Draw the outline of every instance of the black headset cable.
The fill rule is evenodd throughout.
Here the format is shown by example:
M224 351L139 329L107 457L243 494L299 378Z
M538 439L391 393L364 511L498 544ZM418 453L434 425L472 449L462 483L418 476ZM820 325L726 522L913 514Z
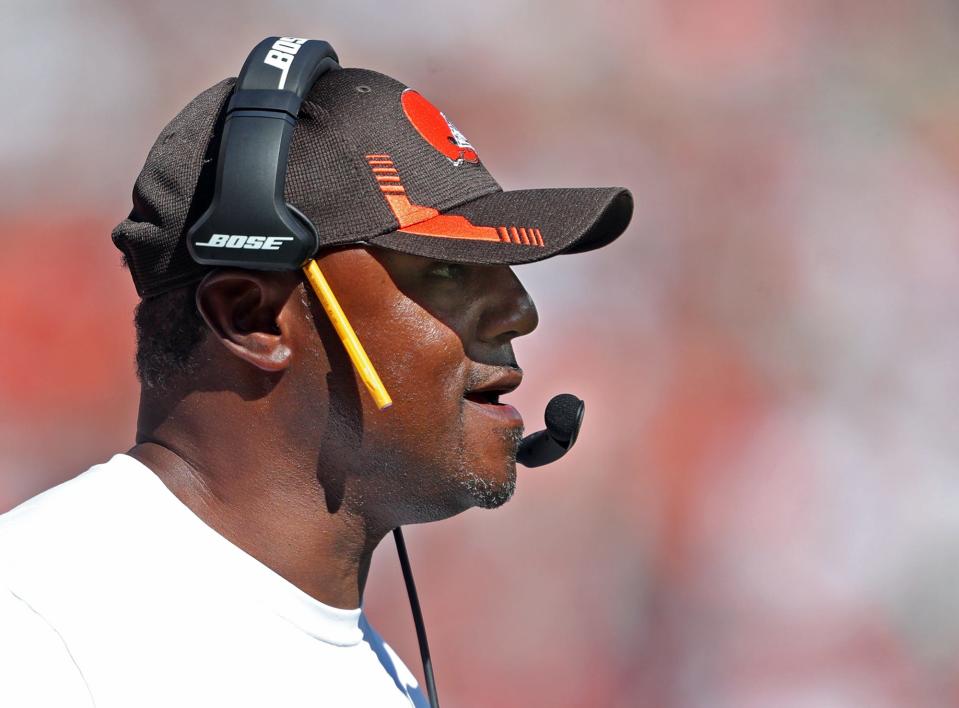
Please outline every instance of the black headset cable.
M401 528L397 527L393 531L399 559L411 606L421 657L428 696L431 708L439 708L430 654L425 627L404 539Z

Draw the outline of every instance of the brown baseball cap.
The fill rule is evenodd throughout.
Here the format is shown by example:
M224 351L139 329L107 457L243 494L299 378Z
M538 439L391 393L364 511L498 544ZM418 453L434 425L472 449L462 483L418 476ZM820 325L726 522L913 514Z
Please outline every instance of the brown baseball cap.
M419 93L390 77L365 69L348 68L328 72L314 86L301 108L291 147L283 197L315 225L320 248L361 243L452 262L479 264L519 264L541 260L560 253L577 253L608 245L626 229L632 214L632 195L623 187L534 189L503 191L484 166L476 150L448 118ZM152 148L134 187L132 213L112 231L113 242L123 253L139 294L146 298L198 280L211 268L194 262L187 249L186 232L211 202L215 180L215 165L226 107L236 80L227 78L196 97L165 127Z

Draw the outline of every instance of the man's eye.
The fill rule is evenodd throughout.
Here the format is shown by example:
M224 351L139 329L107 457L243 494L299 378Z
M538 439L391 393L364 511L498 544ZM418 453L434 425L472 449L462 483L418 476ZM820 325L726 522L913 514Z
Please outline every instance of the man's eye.
M464 267L458 264L440 262L434 264L430 269L430 274L436 277L454 280L460 278L464 272Z

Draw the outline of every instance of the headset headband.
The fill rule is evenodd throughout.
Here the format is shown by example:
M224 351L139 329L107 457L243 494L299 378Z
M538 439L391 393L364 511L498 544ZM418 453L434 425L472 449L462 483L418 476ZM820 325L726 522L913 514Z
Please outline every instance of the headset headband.
M218 159L214 195L210 206L189 230L187 236L188 249L194 260L204 265L231 266L263 270L296 270L315 254L318 244L315 228L305 216L283 198L290 144L300 106L315 82L328 71L339 68L337 55L330 44L325 41L286 37L270 37L260 42L248 56L237 80L235 91L227 107Z

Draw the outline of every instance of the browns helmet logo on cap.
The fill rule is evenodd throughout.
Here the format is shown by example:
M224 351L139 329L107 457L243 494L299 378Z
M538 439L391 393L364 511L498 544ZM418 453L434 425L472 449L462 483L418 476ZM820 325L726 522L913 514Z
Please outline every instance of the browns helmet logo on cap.
M467 139L442 112L415 90L405 89L400 97L405 114L410 122L430 145L449 159L455 167L467 162L474 164L480 162L477 153Z

